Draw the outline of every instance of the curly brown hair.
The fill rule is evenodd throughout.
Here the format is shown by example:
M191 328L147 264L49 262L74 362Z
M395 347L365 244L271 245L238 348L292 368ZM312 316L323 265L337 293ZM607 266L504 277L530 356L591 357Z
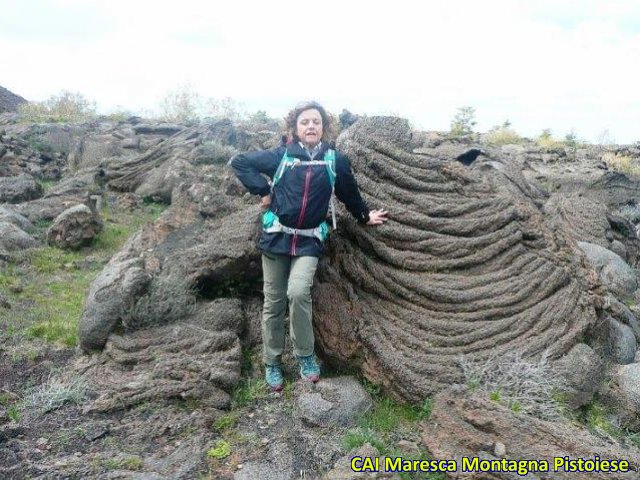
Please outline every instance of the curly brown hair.
M285 131L288 138L296 141L300 141L296 134L297 128L297 120L301 113L307 110L315 109L319 112L322 119L323 134L321 140L325 142L329 142L335 138L335 122L333 116L325 110L325 108L316 101L306 101L301 103L300 103L288 113L284 120L285 124Z

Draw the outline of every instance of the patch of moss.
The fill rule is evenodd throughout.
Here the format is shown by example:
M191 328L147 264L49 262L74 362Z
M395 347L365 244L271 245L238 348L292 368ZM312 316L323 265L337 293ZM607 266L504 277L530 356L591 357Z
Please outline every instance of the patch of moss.
M214 458L219 460L228 457L231 453L231 446L227 441L223 440L219 440L213 447L208 450L207 454L210 458Z

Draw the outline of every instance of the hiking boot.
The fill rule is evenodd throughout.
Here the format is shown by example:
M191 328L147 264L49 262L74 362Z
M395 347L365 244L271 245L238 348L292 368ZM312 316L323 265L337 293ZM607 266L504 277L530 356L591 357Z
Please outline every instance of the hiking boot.
M271 365L265 364L265 379L271 390L277 392L281 391L283 388L283 377L281 367L280 365Z
M317 362L314 354L305 357L297 356L300 366L300 374L303 379L315 383L319 381L320 375L320 368Z

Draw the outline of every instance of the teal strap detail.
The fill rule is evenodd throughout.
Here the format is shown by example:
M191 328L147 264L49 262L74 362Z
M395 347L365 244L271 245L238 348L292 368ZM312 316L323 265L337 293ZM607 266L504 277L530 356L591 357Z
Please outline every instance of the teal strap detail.
M272 187L276 185L280 180L285 172L286 168L293 168L297 166L314 165L325 165L327 170L330 184L333 188L335 183L336 173L335 165L336 161L336 157L335 150L329 148L324 155L323 160L314 160L306 161L295 158L288 155L288 151L286 149L285 151L274 176L272 180Z
M332 189L335 184L336 172L335 167L336 159L335 150L330 149L325 152L324 156L324 160L329 178L330 183L332 187Z
M276 214L270 210L267 210L263 215L262 220L262 224L264 232L269 233L277 233L281 232L293 235L298 235L318 238L319 240L324 242L328 238L329 232L329 226L325 220L319 226L312 229L297 229L285 226L281 224Z

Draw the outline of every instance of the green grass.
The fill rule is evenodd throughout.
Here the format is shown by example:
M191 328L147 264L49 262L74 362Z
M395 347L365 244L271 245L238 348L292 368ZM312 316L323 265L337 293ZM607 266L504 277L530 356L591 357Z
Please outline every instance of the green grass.
M355 448L357 448L367 443L371 444L374 447L383 455L389 453L389 449L387 445L373 430L359 428L350 430L346 433L342 439L342 445L345 450L349 451Z
M152 202L147 200L143 202L142 210L142 214L137 213L117 214L110 208L106 206L102 209L100 213L104 223L104 229L93 239L92 248L111 253L116 253L124 244L128 238L146 224L155 220L163 213L167 206L163 204Z
M401 404L387 397L382 397L376 400L374 408L364 416L363 421L361 425L365 428L378 432L391 432L395 430L402 424L413 423L426 419L431 415L432 403L430 399L426 400L422 405L414 406Z
M47 274L52 274L67 269L73 268L73 264L86 256L79 252L68 252L52 247L43 247L32 251L30 260L32 265L38 273Z
M52 247L43 247L19 252L0 273L0 287L13 308L9 310L0 308L0 322L4 327L5 335L37 339L71 348L77 344L77 329L89 287L108 259L122 247L128 238L142 226L158 217L166 207L158 204L145 204L140 212L115 212L106 208L103 214L106 218L105 227L90 246L77 251L68 252Z
M215 420L212 427L215 431L220 432L233 428L236 424L240 416L240 413L236 411L232 411L222 416Z
M245 407L255 402L268 396L268 391L266 383L264 380L257 380L248 378L248 379L242 381L237 389L232 393L232 408L236 409Z
M14 422L19 422L21 418L20 412L18 406L14 405L7 409L7 416Z
M42 188L45 195L50 191L51 191L52 187L58 183L58 181L54 180L45 180L41 179L36 182L39 183Z
M418 405L405 405L383 395L379 387L363 379L364 388L372 395L374 402L374 407L359 420L357 428L351 429L342 437L342 447L348 451L368 443L375 447L381 455L412 460L427 460L431 459L424 450L417 454L410 454L400 451L394 446L398 440L415 437L419 429L418 423L428 419L433 409L433 401L428 398ZM445 480L444 474L436 473L417 474L402 472L399 477L408 480L416 479L439 480Z
M581 408L577 413L573 413L570 418L583 424L592 432L606 437L610 437L625 444L634 446L640 449L640 432L631 430L627 428L621 428L613 424L609 416L610 412L607 409L598 399L594 399L591 403Z
M597 402L593 402L585 407L584 414L587 427L591 430L597 433L603 433L617 438L622 433L621 430L614 426L607 417L607 411L603 405Z

